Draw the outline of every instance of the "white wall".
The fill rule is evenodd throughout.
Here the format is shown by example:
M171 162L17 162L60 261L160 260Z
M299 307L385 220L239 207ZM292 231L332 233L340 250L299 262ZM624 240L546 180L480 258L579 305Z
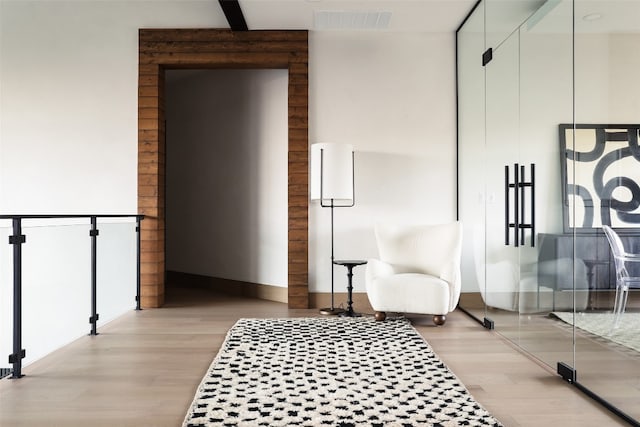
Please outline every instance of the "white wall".
M225 27L226 23L215 1L21 1L0 0L0 85L2 89L0 101L0 211L15 213L70 213L89 212L112 213L135 212L137 207L137 87L138 29L144 27Z
M0 210L7 212L69 212L88 211L117 212L136 211L137 89L137 32L140 27L227 27L216 1L12 1L2 0L0 75L2 117L0 137ZM330 32L310 34L310 142L331 141L352 143L356 150L356 207L336 211L336 257L365 258L377 255L372 228L375 222L443 222L455 219L455 108L454 33ZM314 204L310 208L310 290L329 291L329 211ZM355 290L363 291L362 268L356 268ZM344 276L344 271L336 270L336 277Z
M0 0L0 213L135 213L137 205L137 95L138 29L142 27L223 27L227 24L216 1L18 1ZM24 286L23 348L27 351L26 364L88 332L89 305L88 286L90 282L88 226L42 227L32 220L24 230L28 242L23 246ZM102 323L134 308L135 274L130 274L135 258L130 250L134 234L129 223L103 226L98 245L98 308ZM10 304L12 283L10 269L3 268L0 283L0 305L3 309L0 325L0 367L5 367L11 340ZM11 266L11 247L6 242L7 228L1 228L0 265ZM117 289L117 295L104 296L103 291ZM113 236L114 228L123 233L123 237ZM118 266L117 271L109 266L112 261ZM115 254L108 260L102 257L109 253Z
M587 34L576 34L576 118L576 123L623 124L637 124L640 117L640 88L637 71L640 64L640 51L636 48L640 42L640 33Z
M167 162L166 193L166 264L168 270L255 283L287 287L287 182L288 151L287 102L288 70L271 70L170 70L166 77Z
M453 220L455 215L455 141L454 100L450 95L454 92L452 36L443 34L341 33L310 33L310 142L346 142L354 145L356 153L356 207L335 210L335 252L337 258L365 258L377 256L372 226L377 222L441 222ZM286 283L286 272L269 280L254 273L255 263L261 260L265 268L283 253L259 256L260 251L249 253L240 241L234 241L233 203L223 196L219 201L227 215L220 212L218 216L226 225L223 230L213 231L214 225L205 226L199 233L213 238L196 239L191 246L185 239L193 238L194 233L175 234L168 223L168 269L270 284ZM310 291L330 291L330 211L310 202ZM183 99L175 110L192 117L183 107L187 99L194 96L196 79L176 81L173 93ZM223 91L218 95L225 98L229 81L200 90L210 101L215 91ZM172 206L192 206L194 201L185 199L196 194L180 192L181 202L168 202L168 222ZM364 290L363 268L356 268L354 282L356 292ZM338 266L335 272L337 290L344 290L345 272ZM215 239L224 241L226 252L215 250ZM192 222L196 228L203 218L192 213ZM227 164L236 165L235 155L227 153ZM170 118L168 124L170 138L175 126ZM262 130L268 132L276 122L272 120ZM178 260L178 248L188 248ZM287 196L274 190L273 198ZM168 176L168 190L175 182ZM246 239L255 239L257 234L252 232ZM287 126L282 116L278 126ZM248 110L242 120L251 119ZM235 236L244 241L243 232ZM167 164L169 176L173 166ZM222 108L238 108L228 104ZM220 127L212 122L210 128ZM187 212L175 213L181 217ZM425 76L438 76L431 80Z
M355 152L356 206L335 211L335 258L364 259L377 256L373 227L376 222L437 223L455 220L455 83L454 34L343 32L327 32L310 34L310 103L309 108L310 142L341 142L353 144ZM315 200L310 206L310 291L328 291L330 287L330 210L321 208ZM336 290L344 291L346 287L346 269L335 267ZM364 267L354 268L354 286L356 291L364 291Z

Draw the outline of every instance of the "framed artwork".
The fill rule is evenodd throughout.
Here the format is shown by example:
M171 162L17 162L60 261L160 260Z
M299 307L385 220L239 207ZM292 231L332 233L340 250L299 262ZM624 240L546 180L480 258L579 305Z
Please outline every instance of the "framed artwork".
M615 124L611 125L587 124L559 124L560 142L564 232L593 233L601 231L601 226L605 224L622 231L640 231L640 156L639 137L640 125Z

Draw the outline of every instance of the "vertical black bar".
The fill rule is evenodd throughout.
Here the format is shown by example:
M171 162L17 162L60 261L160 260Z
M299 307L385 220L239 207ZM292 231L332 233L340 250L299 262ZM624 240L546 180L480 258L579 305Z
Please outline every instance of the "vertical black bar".
M348 293L348 308L345 316L349 316L353 317L355 315L352 304L353 304L352 297L353 286L352 282L353 276L353 272L352 272L354 265L350 264L346 265L348 271L347 273L348 283L347 287Z
M514 246L519 248L519 238L518 234L519 228L519 194L518 190L519 176L519 166L516 162L514 165L514 186L513 184L514 190Z
M355 206L355 155L353 151L352 152L352 204L345 207L351 207Z
M97 237L99 233L97 226L97 220L96 216L91 216L91 228L90 232L91 240L91 316L89 320L91 324L91 330L90 335L97 335L97 321L99 317L97 313Z
M141 217L137 215L136 220L136 238L137 242L136 249L136 310L141 310L140 292L141 290Z
M22 360L25 356L25 350L22 349L22 287L21 270L22 264L21 259L22 249L21 244L25 242L25 236L22 235L21 224L21 218L13 218L13 234L9 239L9 243L13 245L13 278L14 276L13 287L13 353L9 357L9 363L13 364L12 374L12 378L19 378L23 376L21 372L22 364Z
M509 232L510 234L509 225L509 170L509 166L505 164L505 175L504 179L505 193L505 228L505 245L510 245L509 238Z
M531 185L531 247L535 247L535 235L536 237L535 230L535 164L531 163L530 165Z
M520 180L518 181L518 185L520 193L520 225L526 224L525 217L525 200L526 202L525 193L526 182L525 177L525 166L521 164L520 169ZM520 231L520 244L525 246L525 228L521 226Z
M334 254L334 200L332 197L331 202L331 312L334 312L334 307L335 309L334 302L334 263L333 265L335 259Z

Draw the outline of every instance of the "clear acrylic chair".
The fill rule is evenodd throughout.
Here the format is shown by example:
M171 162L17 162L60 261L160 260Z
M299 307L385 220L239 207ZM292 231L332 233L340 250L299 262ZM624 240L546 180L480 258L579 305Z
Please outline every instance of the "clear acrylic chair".
M622 314L625 310L628 296L629 288L635 288L640 287L640 277L629 275L629 268L632 272L638 270L630 267L629 263L640 263L640 254L627 253L624 248L623 243L618 234L610 226L604 225L602 227L608 239L614 259L616 270L616 294L614 306L614 319L612 329L617 328Z

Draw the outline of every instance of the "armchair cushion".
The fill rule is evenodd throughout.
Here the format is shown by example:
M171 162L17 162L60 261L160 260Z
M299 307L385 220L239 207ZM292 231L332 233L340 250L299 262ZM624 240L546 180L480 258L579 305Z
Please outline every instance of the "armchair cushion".
M378 311L385 311L411 313L445 314L449 312L449 286L447 282L434 276L417 273L401 273L377 278L375 286L368 290L368 296L373 307Z

